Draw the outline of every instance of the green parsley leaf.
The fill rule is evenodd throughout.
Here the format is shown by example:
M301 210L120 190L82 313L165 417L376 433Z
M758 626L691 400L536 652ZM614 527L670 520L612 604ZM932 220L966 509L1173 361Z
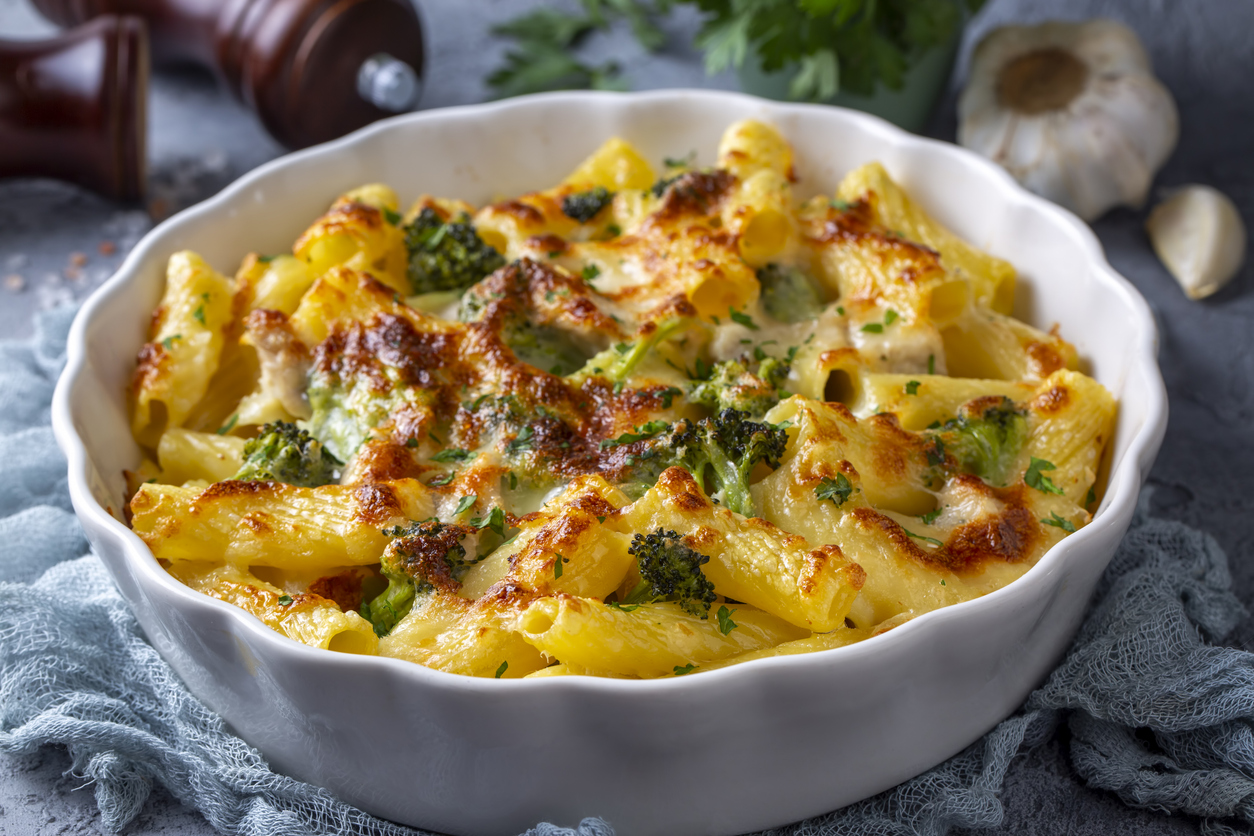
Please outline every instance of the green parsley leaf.
M405 445L408 448L412 449L418 447L420 443L416 437L411 437L406 440Z
M271 262L279 256L276 255L261 255L263 256L258 256L257 261L263 264L267 264Z
M919 518L925 525L931 525L939 516L942 512L942 508L937 508L919 517Z
M729 306L729 317L735 322L754 331L760 330L760 326L755 323L749 315L742 311L737 311Z
M206 324L205 312L203 302L193 311L193 317L202 325Z
M911 380L905 384L905 394L912 396L917 395L920 382L916 380Z
M455 472L451 472L437 477L428 482L428 485L434 487L441 487L449 485L455 478Z
M601 269L595 264L589 263L584 266L581 271L581 277L586 283L590 283L601 275Z
M606 602L606 606L625 612L632 612L639 608L642 605L636 604L623 604L616 601Z
M655 393L655 396L662 400L662 408L667 409L671 408L674 397L684 394L681 389L674 387L669 387Z
M717 616L720 633L725 636L727 635L738 626L730 617L737 610L730 610L725 606L721 606L716 614Z
M1097 500L1094 487L1090 485L1084 501L1084 505L1086 508L1091 505Z
M402 222L402 217L398 212L386 207L382 207L381 211L384 218L388 223L394 226L400 226Z
M569 559L565 558L560 554L555 553L554 570L554 578L557 579L561 578L563 573L563 564L569 562Z
M163 339L161 342L162 347L167 351L171 350L174 341L181 340L183 335L179 334L175 334Z
M453 513L454 517L459 516L474 506L478 499L477 495L476 494L465 495L460 498L457 506Z
M837 313L841 316L846 316L846 311L843 306L837 306Z
M530 425L524 427L519 431L514 439L508 443L507 447L508 453L515 453L531 449L533 441L534 431Z
M935 354L929 354L927 365L927 372L930 376L935 374Z
M943 440L939 437L934 437L932 446L925 451L927 462L929 466L942 466L946 461L945 450Z
M820 485L813 490L818 500L830 500L839 507L845 503L854 492L854 488L844 473L838 473L835 478L823 477Z
M912 538L924 541L939 547L944 545L940 540L922 535L913 533L903 528L903 532Z
M1045 460L1031 457L1029 468L1025 474L1024 481L1028 486L1044 493L1050 493L1058 495L1065 495L1063 490L1059 488L1046 476L1042 475L1042 471L1049 471L1056 470L1056 466Z
M622 234L622 228L616 223L607 224L606 233L611 237L617 237Z
M662 160L667 168L691 168L695 163L697 152L694 148L684 158L678 158L666 157Z
M294 599L290 595L284 594L278 599L277 603L280 605L287 606L292 604Z
M690 673L697 668L696 664L691 663L683 666L674 666L674 676L680 676Z
M884 322L885 326L890 325L900 317L895 310L890 309L885 313Z
M216 430L216 434L221 435L225 435L231 431L236 426L238 419L238 414L233 414L229 419L226 424Z
M1059 528L1068 533L1075 533L1076 529L1074 525L1068 520L1060 516L1055 512L1051 512L1051 519L1040 519L1041 523Z
M846 211L851 208L851 204L847 201L836 199L831 199L829 202L830 207L838 210L839 211Z
M504 513L501 508L494 506L486 516L482 517L475 517L470 520L470 525L475 528L481 530L488 528L503 537L506 521Z
M495 673L495 678L500 679L507 670L509 665L508 661L503 661L497 669Z
M431 460L440 463L463 463L472 459L476 458L477 454L461 448L448 448L439 452L432 456Z
M878 323L868 323L863 325L860 330L865 333L882 333L884 329L882 324Z
M651 420L642 426L634 428L636 432L624 434L615 439L604 439L599 446L603 450L636 442L654 437L670 428L669 424L660 420Z

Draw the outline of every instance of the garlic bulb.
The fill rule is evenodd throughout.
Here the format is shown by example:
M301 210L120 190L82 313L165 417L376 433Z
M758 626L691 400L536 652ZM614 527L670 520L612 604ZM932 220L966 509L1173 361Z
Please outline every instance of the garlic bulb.
M1190 298L1195 300L1209 296L1231 281L1245 260L1246 232L1239 213L1232 201L1219 191L1207 186L1191 185L1182 188L1154 209L1147 222L1147 229L1156 253Z
M1090 220L1116 205L1142 206L1154 174L1174 149L1178 136L1177 111L1169 91L1152 75L1146 53L1136 35L1125 26L1105 19L1080 23L1050 22L1034 26L1008 26L992 31L974 51L969 78L959 102L959 142L1000 164L1024 186Z

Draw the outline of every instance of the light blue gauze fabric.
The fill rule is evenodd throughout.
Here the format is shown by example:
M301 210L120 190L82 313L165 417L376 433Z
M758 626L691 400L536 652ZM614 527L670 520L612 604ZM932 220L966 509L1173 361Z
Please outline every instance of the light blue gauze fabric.
M344 805L322 790L273 773L259 754L228 732L221 721L192 696L147 643L97 558L92 556L68 504L64 460L55 447L49 424L49 403L62 358L70 311L45 316L35 341L0 345L0 615L0 751L22 755L53 744L67 747L75 774L92 784L105 826L120 830L138 813L156 781L223 833L262 836L309 834L417 834ZM1254 654L1217 645L1245 613L1231 592L1226 558L1211 538L1184 526L1147 517L1143 507L1101 583L1086 622L1064 662L1019 712L953 759L887 793L822 817L777 830L778 836L942 834L953 828L995 827L1004 815L998 796L1011 759L1048 739L1060 722L1069 723L1073 764L1089 785L1115 792L1129 804L1205 817L1206 830L1225 834L1254 820ZM529 836L609 836L612 826L588 818L575 831L540 823Z

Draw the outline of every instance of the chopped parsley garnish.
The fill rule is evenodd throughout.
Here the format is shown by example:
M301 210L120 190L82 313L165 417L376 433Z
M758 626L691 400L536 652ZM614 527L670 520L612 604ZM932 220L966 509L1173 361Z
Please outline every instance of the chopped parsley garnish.
M1051 519L1040 519L1041 523L1059 528L1068 533L1075 533L1076 529L1074 525L1068 520L1060 516L1055 512L1051 512Z
M636 432L626 433L615 439L606 439L601 442L600 448L604 450L648 439L654 437L670 428L670 424L660 420L651 420L642 426L634 428Z
M1084 502L1086 508L1091 505L1096 501L1096 494L1093 486L1090 486L1086 495Z
M414 437L410 437L405 441L405 446L410 449L418 447L420 442Z
M831 199L829 202L830 207L843 212L851 208L851 204L846 201L838 199Z
M837 306L837 313L841 316L846 316L846 311L843 306Z
M680 676L690 673L696 669L698 665L691 663L683 666L674 666L674 676Z
M451 472L449 473L435 478L429 481L427 485L434 487L441 487L449 485L455 478L455 472Z
M819 500L830 500L837 506L843 505L850 497L855 490L848 478L842 473L838 473L835 478L823 477L820 485L816 487L814 491L816 496Z
M930 376L935 374L935 354L929 354L927 365L927 372Z
M534 433L532 426L525 426L519 431L514 439L508 443L508 452L515 453L531 449Z
M669 387L656 393L655 396L662 400L662 408L667 409L671 408L674 397L684 394L681 389L674 387Z
M278 599L277 603L284 606L292 605L294 599L290 595L284 594Z
M918 518L926 525L932 525L942 512L942 508L937 508L932 511L922 515Z
M226 424L225 424L216 430L216 434L221 435L225 435L231 431L236 426L238 419L238 413L231 415Z
M868 323L863 325L860 330L865 333L882 333L884 329L882 323Z
M171 350L174 341L181 340L183 335L179 334L175 334L163 339L161 342L162 347L167 351Z
M497 669L495 673L495 678L500 679L507 670L509 665L508 661L503 661Z
M606 602L606 606L625 612L631 612L640 608L641 604L623 604L617 601Z
M463 463L476 457L477 454L461 448L448 448L439 452L432 456L432 461L443 463Z
M277 255L263 255L257 257L257 261L263 264L267 264L274 260L274 259L278 257Z
M1031 456L1029 467L1025 474L1024 480L1027 485L1044 493L1050 493L1058 495L1064 495L1064 491L1057 487L1049 477L1043 475L1041 471L1052 471L1057 469L1051 462Z
M510 490L516 490L519 484L517 475L513 471L509 471L508 476L509 486Z
M884 325L887 326L892 324L899 316L895 310L889 309L886 313L884 319Z
M916 380L911 380L905 384L905 390L906 394L912 396L917 395L920 382Z
M719 630L722 635L726 636L738 626L732 619L731 616L737 610L730 610L725 606L721 606L716 614L718 620Z
M749 315L742 311L737 311L729 306L729 316L734 322L754 331L760 330L760 326L755 323Z
M560 554L555 554L554 571L554 578L557 579L561 578L563 573L563 564L569 562L569 560Z
M939 437L936 437L932 446L925 451L928 465L933 467L945 464L945 449L943 440Z
M903 532L912 538L924 541L932 544L938 547L942 547L944 545L940 540L911 532L903 528Z
M585 282L590 283L601 275L601 269L595 264L588 263L581 269L581 277Z
M504 536L505 526L505 515L501 508L494 506L486 516L482 517L475 517L470 520L470 525L477 529L482 530L486 528L491 530L499 535Z
M621 227L615 223L609 223L606 228L606 233L611 237L616 237L622 234Z
M388 223L394 226L400 226L402 222L402 216L397 212L387 207L382 207L381 211L384 218Z
M472 508L477 501L478 497L474 494L465 495L460 498L457 506L453 513L453 516L459 516L468 510Z
M206 324L205 312L203 302L193 311L193 317L202 325Z

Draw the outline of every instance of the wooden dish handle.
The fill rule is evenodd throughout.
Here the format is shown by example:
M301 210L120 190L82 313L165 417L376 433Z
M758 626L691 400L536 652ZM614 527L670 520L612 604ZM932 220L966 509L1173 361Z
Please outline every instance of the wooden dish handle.
M33 0L35 6L51 21L69 27L101 14L132 14L144 18L150 26L154 59L160 62L192 62L212 68L241 100L256 110L269 132L288 147L302 147L338 137L375 120L411 109L417 102L424 65L422 25L410 0Z
M49 40L33 41L0 40L0 176L45 176L73 182L117 200L137 201L144 192L148 46L145 24L140 18L108 15Z

